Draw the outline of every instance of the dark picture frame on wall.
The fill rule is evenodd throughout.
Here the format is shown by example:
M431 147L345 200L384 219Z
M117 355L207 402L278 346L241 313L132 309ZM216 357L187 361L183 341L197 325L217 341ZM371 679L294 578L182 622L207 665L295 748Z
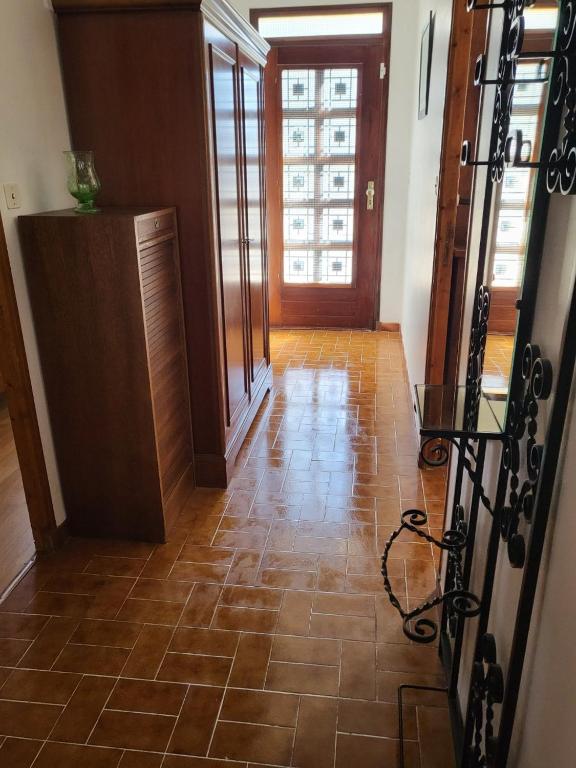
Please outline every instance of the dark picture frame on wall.
M429 103L430 81L432 59L433 43L434 21L434 15L431 10L428 23L423 31L421 39L420 56L419 93L418 118L423 119L428 113Z

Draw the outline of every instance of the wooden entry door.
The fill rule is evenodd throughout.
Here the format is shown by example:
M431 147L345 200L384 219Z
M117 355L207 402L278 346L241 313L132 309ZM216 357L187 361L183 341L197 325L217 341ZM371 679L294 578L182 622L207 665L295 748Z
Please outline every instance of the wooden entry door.
M380 279L387 86L386 72L388 57L387 43L380 40L376 43L302 44L279 46L273 49L266 75L268 120L267 147L268 215L270 219L270 316L272 325L286 327L374 328L377 317Z

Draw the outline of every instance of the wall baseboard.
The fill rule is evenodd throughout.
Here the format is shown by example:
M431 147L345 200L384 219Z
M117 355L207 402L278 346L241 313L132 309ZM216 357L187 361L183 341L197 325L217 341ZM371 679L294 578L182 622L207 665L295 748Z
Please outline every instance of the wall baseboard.
M401 331L401 327L399 323L389 322L382 322L378 321L376 324L376 331L383 331L399 333Z
M66 519L59 524L55 530L52 535L52 541L53 549L58 549L62 547L71 536L68 525L68 520Z

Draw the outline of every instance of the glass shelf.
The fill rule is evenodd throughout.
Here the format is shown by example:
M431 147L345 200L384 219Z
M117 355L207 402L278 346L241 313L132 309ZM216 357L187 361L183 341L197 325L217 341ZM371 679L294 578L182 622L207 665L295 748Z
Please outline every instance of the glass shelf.
M467 421L467 401L473 401L474 389L466 386L416 385L416 407L421 434L443 437L482 437L502 440L504 434L507 400L507 392L498 388L486 388L482 390L476 422L471 429Z

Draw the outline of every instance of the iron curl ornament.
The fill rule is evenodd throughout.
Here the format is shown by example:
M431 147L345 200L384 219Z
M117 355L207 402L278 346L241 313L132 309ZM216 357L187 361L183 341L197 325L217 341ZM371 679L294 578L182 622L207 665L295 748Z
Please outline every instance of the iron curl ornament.
M446 465L450 456L450 452L446 442L456 445L455 441L449 438L432 437L423 441L420 448L420 457L423 463L432 468L437 468Z
M467 400L465 408L467 428L474 432L477 422L479 406L482 393L482 376L488 330L488 322L490 311L490 291L487 286L481 285L478 290L470 337L466 382L467 390Z
M502 669L497 660L497 652L495 639L492 634L486 633L481 639L481 660L474 663L472 674L471 697L470 704L474 722L473 743L467 747L467 765L471 768L489 768L494 767L497 748L497 739L494 735L494 705L502 703L504 696L504 678Z
M551 97L554 110L562 115L564 131L560 147L553 148L548 159L546 181L548 192L567 195L576 193L576 0L561 0L559 12L560 19L554 54L555 61Z
M509 563L515 568L523 567L526 556L525 536L519 531L522 518L530 524L537 490L544 445L537 442L539 402L547 400L551 392L553 380L552 366L549 360L541 357L540 349L537 345L527 344L524 350L522 361L522 374L523 386L518 399L511 401L509 405L508 419L509 435L505 441L502 460L504 469L508 474L508 502L501 512L501 537L507 544ZM521 471L526 476L520 484Z
M440 541L424 531L423 527L427 525L428 519L424 510L410 509L401 514L401 525L390 536L386 543L382 557L382 572L385 590L391 603L398 612L403 621L403 633L410 639L418 643L424 644L433 642L438 637L438 623L423 614L443 603L448 604L453 612L463 618L477 616L480 610L480 601L475 594L462 588L460 582L453 582L444 593L424 602L410 612L404 609L392 588L388 574L388 561L394 543L403 531L409 531L448 553L449 566L452 562L452 572L461 573L462 554L467 544L466 534L461 530L446 530Z

